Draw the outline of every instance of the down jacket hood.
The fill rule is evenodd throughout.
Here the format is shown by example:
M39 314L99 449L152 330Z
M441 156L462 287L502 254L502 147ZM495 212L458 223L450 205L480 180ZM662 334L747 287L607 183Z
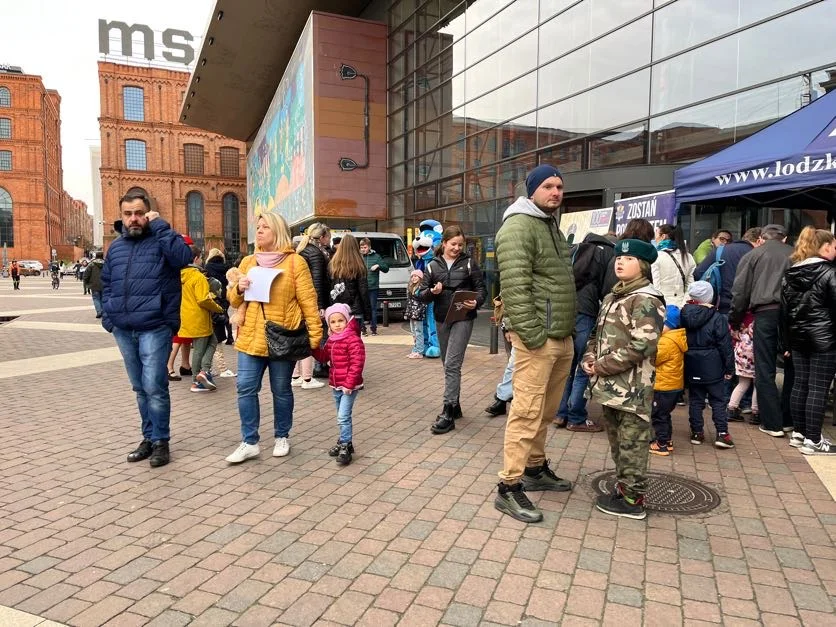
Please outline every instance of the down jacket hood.
M680 327L689 330L696 330L701 328L707 324L711 319L715 311L713 307L707 307L699 305L692 305L694 306L683 307L681 311L680 320Z
M507 208L503 215L503 222L512 215L519 214L528 215L542 219L551 217L551 215L544 212L535 205L530 199L524 197L520 197Z

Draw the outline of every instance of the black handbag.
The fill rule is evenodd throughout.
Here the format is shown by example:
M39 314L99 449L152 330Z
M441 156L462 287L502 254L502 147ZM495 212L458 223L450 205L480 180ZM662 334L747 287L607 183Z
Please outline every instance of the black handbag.
M268 359L273 360L299 361L312 355L307 325L304 318L297 329L288 329L273 321L267 320L263 303L261 303L262 312L265 319L265 335L268 351ZM290 272L294 274L293 263ZM294 288L295 286L295 274L294 276Z

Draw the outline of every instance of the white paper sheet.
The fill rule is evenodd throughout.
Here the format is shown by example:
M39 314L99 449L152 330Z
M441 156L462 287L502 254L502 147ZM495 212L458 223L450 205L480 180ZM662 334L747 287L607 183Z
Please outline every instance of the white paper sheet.
M270 291L272 283L283 270L275 268L253 267L248 272L246 276L250 279L251 285L244 293L244 300L257 302L268 303L270 299Z

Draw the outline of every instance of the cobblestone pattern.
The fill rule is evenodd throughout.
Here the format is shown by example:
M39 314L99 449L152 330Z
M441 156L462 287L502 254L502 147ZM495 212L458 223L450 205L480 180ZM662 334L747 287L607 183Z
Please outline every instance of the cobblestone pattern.
M138 440L138 418L123 368L119 362L0 380L4 453L0 459L0 604L74 626L113 625L400 625L619 624L832 625L836 590L836 504L799 453L747 426L731 425L738 448L728 451L687 444L687 423L682 409L675 415L675 455L651 460L654 471L672 471L717 486L725 500L721 508L702 518L651 515L646 521L617 520L595 511L586 478L611 466L604 434L573 434L552 429L547 449L558 474L580 483L572 493L531 495L545 513L544 523L527 526L499 514L492 505L500 462L504 422L484 415L505 358L472 348L466 357L462 404L465 416L448 436L431 436L428 426L440 407L441 362L404 359L409 347L369 346L365 389L355 405L355 462L341 469L324 452L338 436L329 389L297 391L291 456L274 460L269 425L263 426L263 457L232 468L222 460L240 441L233 380L221 379L217 394L190 395L187 382L172 383L172 464L159 470L124 460ZM42 332L0 327L0 348L24 343L35 354L64 353L84 347L91 334ZM261 392L263 416L271 415L269 393ZM50 318L81 322L79 311ZM47 295L36 306L62 305ZM2 348L0 370L10 360ZM401 333L397 326L380 332Z

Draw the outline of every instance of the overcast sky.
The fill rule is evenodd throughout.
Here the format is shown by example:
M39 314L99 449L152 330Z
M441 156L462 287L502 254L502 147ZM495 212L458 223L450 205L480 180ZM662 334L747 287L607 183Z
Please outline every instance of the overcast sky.
M0 64L21 66L25 73L41 76L47 89L57 89L62 99L61 109L64 187L72 197L85 201L92 208L93 194L89 147L101 143L98 122L100 104L97 71L99 18L148 25L152 30L161 31L170 28L189 31L197 40L202 37L216 0L84 0L77 2L62 0L0 0ZM140 46L134 46L134 53L141 57ZM194 53L199 55L199 45Z

